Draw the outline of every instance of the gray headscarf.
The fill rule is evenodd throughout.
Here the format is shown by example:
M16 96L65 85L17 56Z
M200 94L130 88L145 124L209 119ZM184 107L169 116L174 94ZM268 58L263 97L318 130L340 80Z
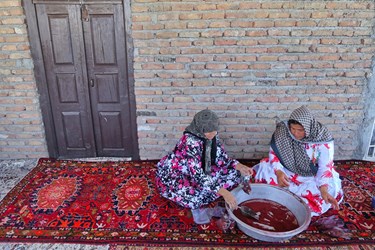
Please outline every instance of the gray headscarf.
M202 167L207 175L211 173L211 159L215 160L216 156L216 136L211 140L207 139L204 134L209 132L218 131L219 125L219 119L217 115L212 111L208 109L206 109L199 112L194 116L193 120L189 126L185 128L185 133L189 133L194 135L198 137L204 141L204 148L202 158Z
M288 123L285 121L278 123L275 131L272 137L271 146L283 166L289 170L302 176L313 176L317 173L318 167L310 159L305 150L304 143L325 143L333 140L332 136L326 127L317 121L315 119L309 109L305 106L301 106L301 107L293 111L289 120L293 120L296 121L302 125L305 131L305 137L298 141L290 132Z

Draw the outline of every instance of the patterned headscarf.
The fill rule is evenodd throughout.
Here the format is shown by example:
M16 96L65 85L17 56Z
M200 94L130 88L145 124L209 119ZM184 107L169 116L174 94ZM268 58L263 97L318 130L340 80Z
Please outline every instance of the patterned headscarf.
M309 109L305 106L301 106L301 107L293 111L289 119L296 121L302 125L305 131L305 136L302 140L297 140L290 131L288 123L285 121L278 123L275 131L272 137L271 146L279 159L282 165L291 171L302 176L313 176L317 173L318 167L310 159L306 152L304 143L325 143L333 140L332 136L326 127L317 121L315 119Z
M204 144L202 159L202 166L204 169L206 174L211 174L211 159L216 160L216 136L211 140L207 139L204 134L209 132L218 131L219 125L219 120L217 115L211 110L206 109L199 112L194 116L193 120L189 126L185 128L185 133L189 133L194 135L203 140Z

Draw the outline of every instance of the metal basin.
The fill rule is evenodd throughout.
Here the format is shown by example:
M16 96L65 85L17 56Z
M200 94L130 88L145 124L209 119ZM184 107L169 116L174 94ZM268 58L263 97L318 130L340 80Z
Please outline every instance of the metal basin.
M240 186L230 192L236 197L238 204L242 203L242 202L254 199L267 199L278 203L288 208L295 216L298 222L299 227L291 231L279 232L273 232L259 229L251 226L245 223L234 215L228 205L226 208L231 218L235 220L239 229L249 236L262 241L273 242L278 242L287 240L307 229L311 221L311 213L307 204L299 197L286 189L266 184L255 183L251 185L251 191L249 195L245 193Z

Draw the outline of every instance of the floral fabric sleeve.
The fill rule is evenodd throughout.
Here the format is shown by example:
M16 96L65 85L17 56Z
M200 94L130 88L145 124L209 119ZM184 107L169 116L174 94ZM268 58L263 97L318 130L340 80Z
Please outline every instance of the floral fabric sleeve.
M334 154L334 142L328 142L330 143L320 144L315 144L311 146L315 147L314 153L313 160L315 160L318 165L318 171L315 178L317 184L317 188L323 185L328 185L331 181L333 177L332 171L334 168L334 160L333 162Z

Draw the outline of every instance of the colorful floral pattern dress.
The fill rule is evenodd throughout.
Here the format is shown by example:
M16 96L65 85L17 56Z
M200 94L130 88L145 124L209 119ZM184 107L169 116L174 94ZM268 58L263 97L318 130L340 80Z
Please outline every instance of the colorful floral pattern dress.
M173 151L164 157L158 162L157 166L156 183L162 196L184 207L195 209L208 204L219 198L221 196L217 193L221 187L228 189L235 187L240 181L241 173L234 168L239 161L229 158L219 140L218 136L216 136L217 150L216 155L216 159L212 159L211 173L207 175L202 167L203 141L199 138L186 132L179 141Z
M328 203L325 203L320 194L319 186L327 185L329 194L330 194L339 202L341 202L343 198L343 192L339 175L335 170L333 159L334 153L334 143L332 142L322 144L305 143L305 148L307 153L310 158L318 167L318 171L316 175L306 177L295 174L284 167L274 152L271 147L269 154L269 158L264 159L254 167L256 182L267 183L273 185L277 185L277 178L275 172L279 170L283 171L288 176L290 185L287 189L299 196L309 205L312 216L317 216L326 212L332 205Z

